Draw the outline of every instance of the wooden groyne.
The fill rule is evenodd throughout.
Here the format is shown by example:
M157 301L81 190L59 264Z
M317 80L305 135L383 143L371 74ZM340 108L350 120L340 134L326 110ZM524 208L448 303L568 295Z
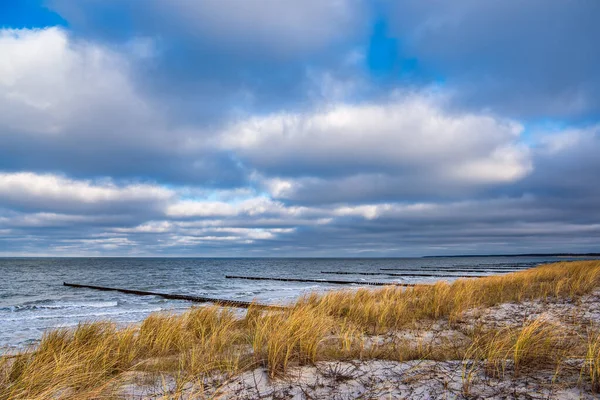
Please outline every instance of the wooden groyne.
M94 289L104 291L115 291L128 294L144 296L152 295L168 299L183 300L194 302L209 303L213 303L222 306L242 308L256 307L261 308L282 309L286 308L282 306L269 305L237 300L221 299L190 295L172 294L146 291L127 289L108 287L89 285L71 283L63 282L63 285L68 287Z
M461 268L472 268L493 269L528 269L533 268L544 263L513 263L515 264L507 263L502 263L498 264L476 264L472 265L466 264L456 264L452 267ZM431 266L433 268L437 267Z
M431 265L413 266L386 268L379 268L379 270L412 270L416 269L423 270L447 271L460 272L490 272L500 270L510 271L512 272L520 270L524 270L533 268L542 264L538 263L502 263L498 264L456 264L447 267Z
M473 272L484 273L494 273L492 274L501 273L506 273L517 272L520 270L504 269L492 270L470 269L420 269L418 273L465 273L465 272L469 273ZM410 269L404 268L380 268L381 271L410 271Z
M486 276L484 275L453 275L438 273L420 273L422 272L414 273L407 272L405 273L394 273L372 272L360 272L338 271L321 271L322 274L328 274L351 275L381 275L399 277L440 277L453 278L451 277L460 278L478 278Z
M320 271L321 274L328 274L349 275L382 275L386 276L393 275L392 273L376 272L359 272L339 271Z
M353 281L335 280L313 279L287 278L260 277L248 276L237 276L227 275L226 278L230 279L263 280L293 282L325 283L336 284L353 284L362 285L383 286L387 286L391 285L398 286L415 286L415 284L402 283L392 282L373 282Z
M402 271L418 269L422 271L451 272L501 272L499 271L508 272L515 272L530 269L534 266L504 267L480 267L476 266L466 267L455 267L449 268L441 267L425 266L419 267L411 267L379 268L379 270L384 271Z

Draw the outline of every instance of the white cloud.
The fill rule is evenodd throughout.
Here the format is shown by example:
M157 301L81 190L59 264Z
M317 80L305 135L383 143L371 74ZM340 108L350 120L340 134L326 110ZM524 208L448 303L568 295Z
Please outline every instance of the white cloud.
M167 201L172 198L174 194L171 190L158 186L146 184L139 184L117 185L110 180L106 180L94 182L89 180L75 180L52 174L37 174L29 172L19 172L15 173L0 173L0 204L11 204L20 207L28 207L46 210L60 209L65 210L73 210L73 208L94 208L99 209L106 207L117 209L121 206L138 206L151 207Z
M166 213L169 216L175 218L208 217L229 217L243 215L254 217L267 214L292 216L300 214L308 210L306 207L287 207L283 203L272 200L266 197L255 197L232 203L220 201L186 200L176 202L168 206Z
M511 182L521 178L531 171L528 148L518 142L522 128L517 122L478 114L454 114L446 112L436 97L423 95L409 95L388 103L351 105L339 104L326 110L303 114L293 113L281 113L251 118L233 125L222 135L221 146L225 149L233 150L252 167L274 174L309 175L320 177L331 175L345 176L368 172L385 173L394 176L405 174L434 180L449 179L457 183L480 184ZM284 193L293 189L293 182L279 178L267 182L273 193Z
M369 204L354 206L340 206L333 209L332 214L336 216L359 216L369 220L377 219L383 216L388 217L395 216L412 217L410 216L421 217L434 213L440 209L440 205L433 203L417 203L401 204L388 203L384 204Z
M361 216L367 219L374 219L378 217L382 211L388 210L392 207L388 204L383 205L370 205L350 206L346 206L340 207L334 210L334 214L340 216Z
M533 166L530 149L521 139L523 128L519 123L485 114L448 112L447 102L452 99L435 92L399 94L387 102L356 104L335 103L324 109L302 113L278 113L250 118L233 124L222 132L219 139L221 148L236 154L253 173L251 178L274 198L308 202L334 202L417 198L424 196L440 196L461 197L496 185L507 185L520 180L532 172Z
M150 221L132 228L115 228L114 231L121 233L166 233L171 231L174 226L171 222L167 221Z
M529 158L529 149L524 145L510 144L495 149L484 157L463 162L451 167L447 171L447 175L450 179L454 178L460 181L480 183L513 182L523 177L534 169Z
M72 129L81 128L89 117L102 126L106 126L103 122L119 120L121 124L139 118L148 119L151 115L149 108L135 92L128 75L128 64L126 59L104 47L85 41L73 41L64 30L57 28L30 30L0 30L0 126L15 131L31 134L62 135ZM81 136L89 133L83 130L75 133ZM104 133L107 137L113 134L109 131Z

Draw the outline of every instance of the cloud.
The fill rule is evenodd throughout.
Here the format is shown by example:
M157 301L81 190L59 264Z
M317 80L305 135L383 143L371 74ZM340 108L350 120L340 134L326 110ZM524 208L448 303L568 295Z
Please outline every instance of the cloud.
M72 42L63 29L49 28L40 30L0 30L0 52L3 56L3 61L0 65L0 86L3 130L11 130L28 134L61 136L68 130L81 128L86 119L93 115L95 122L100 122L98 114L110 115L112 121L126 122L137 118L147 119L151 114L151 110L135 92L127 75L127 61L107 49L88 42ZM106 130L107 139L113 133Z
M49 4L63 15L74 27L93 31L97 29L108 30L118 34L132 27L124 21L130 18L135 20L134 28L147 34L185 38L205 46L220 46L225 45L237 48L242 52L249 51L249 47L297 56L298 52L311 51L345 39L348 35L354 35L364 16L365 7L360 0L344 0L328 1L308 0L301 2L282 0L252 0L235 2L235 4L214 0L203 1L175 0L169 2L152 0L140 4L136 1L81 1L76 3L56 0ZM121 16L107 27L104 19L108 16Z
M17 173L0 173L0 205L8 206L19 209L59 211L65 212L93 210L95 211L108 210L112 213L127 212L135 212L137 208L142 207L150 209L155 208L160 204L168 201L174 194L171 190L161 187L145 184L133 184L118 186L109 180L95 182L74 180L59 176L48 174L41 175L27 172Z
M591 125L585 127L563 129L556 131L537 133L539 144L535 150L535 160L536 168L535 173L523 180L517 187L521 190L527 190L544 196L549 200L562 203L564 207L579 209L581 218L585 219L584 210L592 218L599 213L597 205L600 198L600 188L594 183L600 170L600 161L597 155L600 150L600 125Z
M147 2L110 0L101 2L90 0L77 2L54 0L48 5L67 20L72 31L77 37L92 38L114 46L126 46L133 38L151 40L157 56L137 63L136 79L154 97L168 102L170 111L176 115L176 120L191 123L216 123L241 113L260 112L285 105L291 107L303 106L309 97L306 88L310 83L310 70L348 70L346 63L349 54L357 50L355 41L367 34L369 8L363 0L305 1L252 0L235 2L178 0L172 1L152 0Z
M59 171L79 177L109 176L136 179L140 176L172 181L193 181L216 185L225 185L242 180L240 171L227 155L208 151L197 146L192 153L185 147L191 136L200 141L203 136L203 128L172 123L164 105L139 90L132 76L131 59L102 45L83 40L74 39L63 29L49 28L36 30L0 30L0 128L0 170ZM218 183L214 176L215 170L219 171Z
M316 215L301 215L306 210L296 207L287 207L283 204L263 197L252 197L250 193L225 191L221 193L213 191L208 196L230 200L186 199L191 194L198 195L203 192L185 187L169 188L161 185L142 183L116 183L109 178L94 180L79 180L57 175L20 172L0 174L0 228L12 255L19 249L31 249L36 246L48 246L58 254L68 254L75 249L90 255L99 252L125 252L129 254L147 254L147 247L151 247L153 253L197 247L207 243L220 247L224 243L250 245L258 241L272 241L295 230L295 225L310 224ZM244 196L240 202L236 196ZM296 220L287 218L296 216Z
M279 219L284 222L288 219L298 218L301 219L313 219L327 215L324 211L319 209L300 206L288 205L282 202L274 200L268 197L262 196L260 197L249 197L239 201L228 202L220 201L192 200L184 200L175 202L169 205L166 210L166 215L172 218L183 219L220 218L231 219L237 217L246 218L250 220L261 219Z
M452 113L444 110L443 102L435 96L424 94L408 94L383 103L349 104L335 104L326 109L307 113L278 113L244 120L226 129L221 136L221 148L235 152L246 166L256 171L258 177L273 196L288 199L325 198L337 201L344 201L394 195L398 198L405 196L441 194L448 191L467 190L480 186L508 184L523 178L532 170L528 147L522 143L520 137L523 127L517 122L484 114Z
M402 57L417 61L419 73L442 79L448 86L456 89L463 106L477 109L491 108L506 115L525 118L555 118L578 119L598 116L600 100L600 80L596 72L600 67L600 56L595 38L600 37L600 26L596 23L600 15L600 4L594 0L571 1L573 2L535 0L525 3L515 0L492 2L472 0L441 2L434 7L428 2L409 0L389 3L389 29L399 40Z
M532 194L484 199L472 199L452 201L394 201L383 203L337 204L298 207L262 197L230 202L203 199L191 200L181 197L187 190L155 189L138 192L134 186L118 186L111 183L89 182L43 177L33 177L27 183L7 184L5 179L0 180L3 200L6 193L16 193L9 201L21 206L31 200L43 205L42 211L0 211L0 226L4 239L0 252L16 254L20 251L32 253L40 249L50 249L55 254L200 255L254 254L261 255L320 255L413 255L437 253L502 252L521 252L533 248L539 251L550 251L557 246L575 251L590 251L600 234L600 216L594 203L591 209L567 207L576 203L568 199ZM117 203L130 201L134 204L145 197L139 193L150 196L137 205L137 211L157 201L161 207L132 219L130 215L120 215ZM59 199L69 207L60 213L49 211ZM598 197L588 195L583 198L588 202Z
M0 224L3 226L13 228L40 228L71 227L76 224L83 225L89 225L94 223L94 221L100 221L103 219L93 216L75 215L51 213L46 212L32 213L18 213L12 212L10 216L0 217Z
M360 2L353 0L326 2L315 0L308 0L304 2L268 0L256 0L237 2L235 8L219 0L199 2L184 0L177 0L170 2L154 2L153 6L159 13L171 19L171 29L176 25L181 29L197 37L228 44L233 47L249 46L272 49L278 52L290 54L296 57L298 52L305 52L344 40L348 35L352 35L360 17Z
M432 195L485 185L509 183L525 176L531 168L527 149L519 143L520 123L481 113L453 113L446 110L448 99L424 92L398 94L377 102L348 103L339 98L323 108L294 112L277 112L212 127L171 122L172 117L159 102L138 89L132 77L130 58L100 45L70 38L64 30L52 28L43 30L3 31L0 50L7 55L2 83L0 123L3 127L0 168L5 170L58 171L80 178L109 176L124 179L148 178L169 183L227 187L240 187L258 175L258 184L271 190L275 181L287 186L271 192L275 197L300 200L325 185L336 186L339 196L325 201L357 200L351 193L361 183L371 190L364 190L371 200L377 197ZM43 79L31 65L41 65L45 71Z
M465 0L433 8L416 1L380 4L385 24L374 22L372 4L354 0L329 2L247 1L235 8L223 1L110 1L50 2L68 22L69 28L0 29L0 254L243 256L321 256L350 255L403 256L430 254L554 251L596 251L600 233L600 192L597 181L599 151L597 59L594 44L596 6L589 2L551 4L534 1L525 5L510 1L494 4ZM363 28L375 24L398 60L387 60L394 71L370 71L371 43Z

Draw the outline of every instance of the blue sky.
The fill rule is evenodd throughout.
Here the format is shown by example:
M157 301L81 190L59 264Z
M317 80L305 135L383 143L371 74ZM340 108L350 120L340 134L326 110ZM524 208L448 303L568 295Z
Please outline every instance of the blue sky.
M402 256L573 251L599 251L600 227L600 157L600 53L598 49L600 5L596 0L475 1L249 0L166 1L102 0L0 1L0 255L239 256Z

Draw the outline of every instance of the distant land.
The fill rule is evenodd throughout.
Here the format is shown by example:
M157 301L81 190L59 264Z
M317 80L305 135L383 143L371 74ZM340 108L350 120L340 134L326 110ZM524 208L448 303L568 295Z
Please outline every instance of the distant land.
M528 254L490 254L468 255L444 255L424 256L420 258L463 258L492 257L600 257L600 253L530 253Z

